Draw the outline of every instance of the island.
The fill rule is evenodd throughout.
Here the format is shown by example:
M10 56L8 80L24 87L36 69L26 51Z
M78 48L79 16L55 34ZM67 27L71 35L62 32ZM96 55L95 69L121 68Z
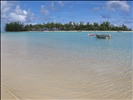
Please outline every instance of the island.
M12 32L27 31L119 31L117 32L126 31L131 31L131 29L127 28L127 26L123 24L119 26L115 26L111 24L109 24L111 23L107 21L105 22L99 23L101 24L94 22L95 23L91 23L87 22L86 24L83 22L78 23L74 22L69 22L65 24L59 23L61 22L57 23L51 22L40 24L36 24L34 25L30 24L24 25L23 23L19 22L14 22L6 23L5 27L5 31L8 32Z

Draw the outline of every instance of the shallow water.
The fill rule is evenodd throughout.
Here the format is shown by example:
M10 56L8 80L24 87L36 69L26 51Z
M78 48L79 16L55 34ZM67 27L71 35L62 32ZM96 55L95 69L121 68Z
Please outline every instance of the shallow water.
M132 37L132 33L128 32L116 33L118 32L107 32L109 33L101 32L92 32L95 34L99 33L100 34L111 34L113 39L97 39L96 37L92 37L88 36L88 32L21 32L19 33L2 33L2 66L2 83L6 84L7 88L19 98L22 99L131 99L132 97Z

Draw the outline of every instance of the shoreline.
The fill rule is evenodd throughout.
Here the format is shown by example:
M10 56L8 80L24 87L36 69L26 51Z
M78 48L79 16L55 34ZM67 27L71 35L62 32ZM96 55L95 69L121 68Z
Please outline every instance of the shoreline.
M120 33L125 32L133 32L133 31L16 31L19 32L116 32ZM10 32L14 32L12 31L7 31ZM4 33L3 31L2 33Z
M126 32L133 32L133 31L119 31L121 32L115 31L24 31L27 32L119 32L117 33Z
M119 31L121 32L115 31L22 31L18 32L12 32L15 33L30 32L30 33L34 32L32 33L37 32L43 32L41 33L45 32L43 33L47 32L50 33L53 32L54 33L61 32L59 33L64 32L79 32L86 33L89 32L87 33L91 32L95 32L93 33L98 32L103 32L103 33L107 32L108 33L109 32L116 33L120 34L118 33L124 33L124 32L128 33L132 33L133 31ZM11 33L9 32L0 32L3 33Z

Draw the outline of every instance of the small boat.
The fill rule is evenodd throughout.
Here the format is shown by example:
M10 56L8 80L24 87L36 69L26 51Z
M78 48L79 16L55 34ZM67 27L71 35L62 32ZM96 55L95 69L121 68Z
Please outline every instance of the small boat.
M90 33L92 34L88 34L88 36L94 36L94 34Z
M113 37L110 35L108 35L96 34L96 37L102 39L111 39Z

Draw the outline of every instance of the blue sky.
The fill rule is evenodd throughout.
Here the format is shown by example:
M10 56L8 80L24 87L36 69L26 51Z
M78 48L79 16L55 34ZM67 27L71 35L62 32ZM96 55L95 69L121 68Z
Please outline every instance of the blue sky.
M1 21L2 21L1 25L2 31L6 22L20 21L24 23L25 24L40 24L48 22L58 22L65 23L70 22L70 21L79 23L79 22L83 21L84 23L88 22L92 23L96 22L101 23L104 21L108 21L113 25L118 26L124 24L133 29L133 15L132 17L133 11L133 6L132 8L133 2L131 1L1 1Z

